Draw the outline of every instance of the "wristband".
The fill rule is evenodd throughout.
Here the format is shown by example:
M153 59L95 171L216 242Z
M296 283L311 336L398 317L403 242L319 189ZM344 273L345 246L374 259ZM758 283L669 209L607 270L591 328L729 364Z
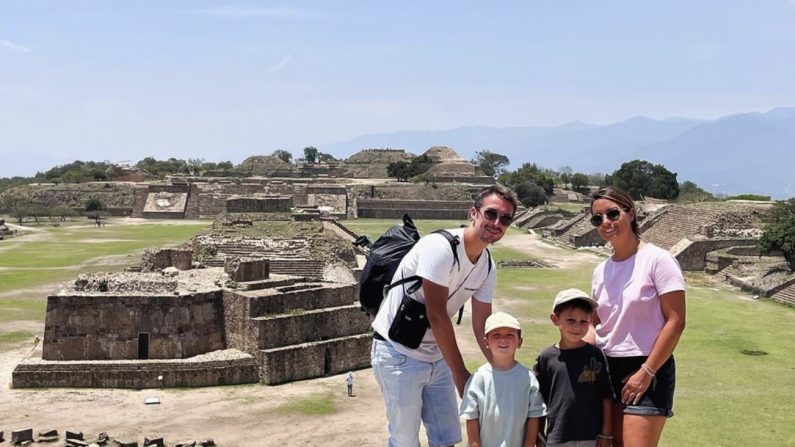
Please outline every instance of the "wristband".
M606 439L611 440L613 439L613 436L611 435L606 435L598 434L597 437L598 438Z
M651 377L654 377L657 371L649 367L644 363L642 365L641 363L641 368L645 373Z

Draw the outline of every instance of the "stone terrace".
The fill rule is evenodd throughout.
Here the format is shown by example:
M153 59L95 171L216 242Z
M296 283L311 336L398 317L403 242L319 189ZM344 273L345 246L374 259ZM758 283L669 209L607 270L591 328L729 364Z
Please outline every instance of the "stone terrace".
M358 284L309 281L293 276L268 274L267 259L242 259L226 266L238 270L226 273L220 267L185 271L166 269L161 281L156 273L90 274L77 279L74 285L48 298L42 359L29 359L18 365L13 374L13 387L55 386L143 388L171 386L202 386L262 381L270 385L332 374L368 366L371 337L368 316L358 309ZM142 286L126 285L142 281Z

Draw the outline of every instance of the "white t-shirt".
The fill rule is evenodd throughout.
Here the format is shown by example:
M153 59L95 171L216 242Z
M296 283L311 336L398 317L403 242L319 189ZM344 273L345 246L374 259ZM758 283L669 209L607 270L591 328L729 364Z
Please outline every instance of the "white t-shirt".
M452 317L471 297L485 303L491 303L496 277L496 269L493 261L489 272L489 257L485 250L473 265L465 253L463 233L464 229L447 230L461 241L457 247L459 263L454 264L454 259L450 244L442 234L430 234L420 239L401 261L392 282L411 276L416 275L440 285L448 285L448 294L454 294L449 299L447 305L448 316ZM380 308L372 325L374 330L387 339L390 326L400 306L404 291L404 286L396 286L389 291ZM430 328L426 333L418 349L410 349L396 342L392 343L396 351L415 359L428 362L435 362L443 357ZM411 297L417 301L425 303L425 298L421 286ZM414 283L405 284L406 290Z
M598 303L597 313L601 322L596 328L596 344L610 357L648 356L664 323L659 296L674 291L685 290L684 279L678 262L668 251L647 242L636 254L625 260L618 262L608 259L603 262L594 270L592 282L592 296Z
M526 422L528 418L542 417L546 415L546 407L539 389L539 384L533 372L519 363L509 370L495 370L487 363L480 367L467 383L460 408L460 417L465 420L478 419L480 424L480 440L482 446L518 447L523 445Z

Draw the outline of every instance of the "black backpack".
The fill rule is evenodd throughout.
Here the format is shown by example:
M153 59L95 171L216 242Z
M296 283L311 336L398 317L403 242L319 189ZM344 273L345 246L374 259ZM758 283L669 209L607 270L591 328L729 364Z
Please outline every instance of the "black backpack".
M421 286L422 278L415 275L390 283L402 259L420 239L419 233L410 216L406 213L403 217L403 225L395 225L391 227L370 246L370 254L360 276L360 292L359 296L361 309L372 316L376 315L381 304L386 295L391 288L411 282L415 282L407 291L410 295ZM459 263L457 247L460 242L458 237L445 230L437 230L433 232L444 236L450 244L454 259L453 266ZM458 323L460 323L463 311L463 306L459 313ZM489 258L488 262L489 274L491 267L491 257L489 252Z

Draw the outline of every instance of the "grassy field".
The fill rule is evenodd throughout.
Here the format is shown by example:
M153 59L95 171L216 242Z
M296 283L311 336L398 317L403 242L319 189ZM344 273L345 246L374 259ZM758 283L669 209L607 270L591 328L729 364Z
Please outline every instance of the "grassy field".
M136 225L115 225L111 218L105 227L99 228L88 225L68 225L62 226L42 225L34 228L36 232L27 232L25 236L0 241L0 324L23 320L44 321L46 286L74 279L79 273L94 271L117 271L138 261L143 249L180 244L209 225L188 225L160 224L155 222ZM0 328L0 350L23 337L22 332L30 339L33 335L22 330L4 333Z
M678 369L675 415L666 425L661 446L776 446L795 445L795 425L791 422L795 407L795 355L795 309L766 300L756 300L703 274L687 274L687 327L676 352ZM181 243L202 227L153 224L97 228L70 228L46 229L49 241L42 239L23 243L22 239L0 242L0 267L14 266L14 270L0 270L0 293L73 278L80 270L100 268L94 261L105 256L125 255L149 247ZM548 319L552 297L562 288L575 287L588 291L593 264L569 269L499 269L495 308L515 314L522 321L524 341L518 360L530 366L540 350L556 341L559 335ZM0 323L18 320L43 320L43 297L33 294L0 299ZM325 396L314 396L282 410L310 417L335 411L333 401ZM360 219L344 222L349 228L374 240L389 226L400 221ZM27 332L14 329L0 334L0 348L32 337ZM466 222L438 221L419 221L420 234L427 234L434 229L455 227ZM492 252L495 260L527 256L511 247L495 247ZM481 358L471 358L466 361L471 369L483 363Z

